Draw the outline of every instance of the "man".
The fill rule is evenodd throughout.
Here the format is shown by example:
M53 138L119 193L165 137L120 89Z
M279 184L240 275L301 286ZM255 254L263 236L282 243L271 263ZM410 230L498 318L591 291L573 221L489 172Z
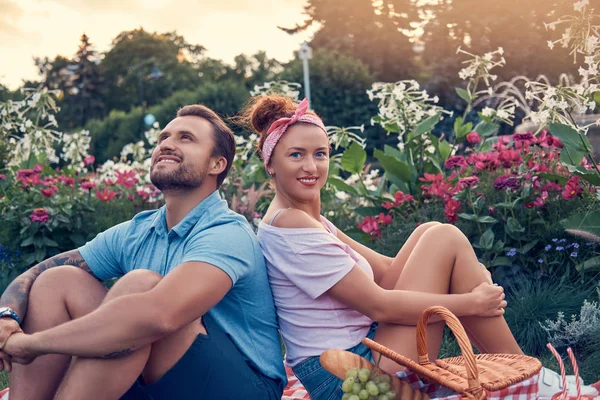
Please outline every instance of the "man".
M152 155L151 182L164 193L166 205L158 210L144 212L100 234L81 248L55 256L31 268L11 283L0 300L0 343L3 368L11 371L11 361L28 365L15 365L10 378L10 399L133 399L280 399L286 379L278 337L274 306L262 254L252 231L244 218L229 210L217 191L227 174L235 152L233 133L214 112L200 105L183 107L160 134L157 146ZM109 291L99 282L121 276Z

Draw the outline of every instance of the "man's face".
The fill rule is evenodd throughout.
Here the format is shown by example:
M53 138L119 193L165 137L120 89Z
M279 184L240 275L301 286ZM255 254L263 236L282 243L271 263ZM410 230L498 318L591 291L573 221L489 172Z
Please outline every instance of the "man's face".
M157 147L153 150L150 172L150 180L160 191L171 190L190 190L201 186L208 174L211 156L215 145L212 132L212 125L205 119L193 116L184 116L175 119L169 123L159 135Z

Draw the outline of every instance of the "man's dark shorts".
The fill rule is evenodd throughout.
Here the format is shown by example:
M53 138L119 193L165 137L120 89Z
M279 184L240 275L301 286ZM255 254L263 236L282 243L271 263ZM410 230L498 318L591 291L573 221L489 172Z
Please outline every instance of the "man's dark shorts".
M280 400L283 389L281 382L267 377L260 373L238 349L231 339L216 323L210 316L206 315L202 319L208 335L200 334L180 360L160 379L154 384L145 385L141 377L120 400L152 400L219 399Z

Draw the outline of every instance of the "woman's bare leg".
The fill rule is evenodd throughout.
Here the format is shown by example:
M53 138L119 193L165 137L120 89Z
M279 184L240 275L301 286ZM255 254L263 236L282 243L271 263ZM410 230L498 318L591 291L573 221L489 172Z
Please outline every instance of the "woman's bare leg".
M432 221L419 225L411 234L394 259L391 266L380 281L380 286L386 289L393 289L396 285L399 278L408 258L423 234L432 227L441 225L441 222Z
M455 227L451 225L432 226L422 234L407 259L394 289L444 294L452 294L468 293L483 282L487 282L486 272L479 263L468 239ZM460 319L466 329L478 342L484 351L494 353L503 353L522 354L503 317L482 318L477 316ZM416 327L384 323L379 326L375 339L380 343L412 359L417 359L416 346ZM435 359L439 350L443 332L443 323L433 323L428 326L427 335L430 358ZM395 372L401 369L395 362L382 358L381 367L389 372Z

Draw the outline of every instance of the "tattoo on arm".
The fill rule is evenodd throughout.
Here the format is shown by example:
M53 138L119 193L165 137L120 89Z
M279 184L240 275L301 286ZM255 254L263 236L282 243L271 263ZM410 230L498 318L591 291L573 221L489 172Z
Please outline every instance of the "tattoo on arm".
M78 250L72 250L54 256L32 267L19 276L7 287L0 300L0 306L4 306L12 308L19 316L23 320L27 311L28 303L29 293L34 282L40 274L48 269L58 266L69 265L77 267L94 276L91 270L81 255Z
M127 349L126 349L110 353L103 356L104 359L109 359L121 357L130 354L134 351L134 348L132 347Z

